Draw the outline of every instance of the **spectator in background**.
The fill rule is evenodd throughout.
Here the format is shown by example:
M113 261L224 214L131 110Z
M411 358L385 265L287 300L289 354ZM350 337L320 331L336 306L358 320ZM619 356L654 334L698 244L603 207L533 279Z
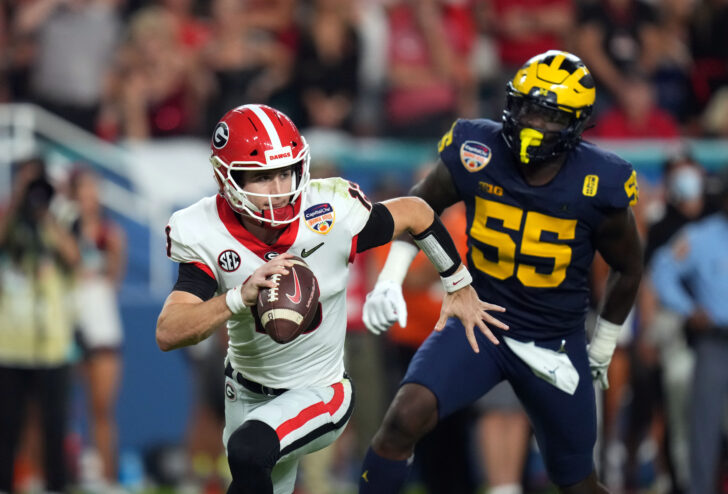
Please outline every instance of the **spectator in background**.
M301 2L294 0L245 0L245 18L250 27L257 29L270 35L281 48L279 63L286 69L281 80L276 80L272 93L268 99L268 103L287 112L294 120L300 118L297 97L291 83L291 73L294 55L298 49L300 34L297 22L300 12L298 8ZM234 104L242 104L241 101Z
M635 362L641 364L645 378L634 383L634 393L645 398L634 403L645 411L642 416L652 417L654 413L663 413L666 419L667 463L669 467L672 484L678 492L685 492L689 484L688 407L694 361L693 351L688 345L683 329L683 318L668 307L662 306L657 299L655 288L648 278L641 288L639 298L641 332L637 347L638 357ZM682 153L669 158L663 166L663 180L665 188L665 212L661 219L649 227L646 240L645 263L649 267L656 251L668 243L675 233L687 224L698 219L704 212L703 183L704 169L690 155ZM655 403L654 399L661 399L662 403Z
M567 34L573 31L574 23L574 6L572 0L474 0L482 13L482 20L488 32L492 33L496 46L501 67L500 76L496 78L495 93L499 96L494 114L500 113L505 102L502 98L502 89L508 81L508 76L513 73L527 60L536 55L550 49L565 49L568 45Z
M212 17L211 37L203 49L203 64L212 71L213 91L206 111L209 128L216 123L219 116L229 108L244 103L266 103L274 91L282 86L288 79L290 56L287 50L275 37L273 33L252 24L248 17L243 3L238 0L214 0L211 7Z
M224 384L224 361L227 345L227 334L219 330L209 338L197 345L185 348L185 356L190 367L193 381L192 392L192 409L188 419L185 439L189 465L187 472L191 474L190 482L200 488L207 494L212 494L224 491L224 486L229 483L230 474L223 444L220 440L224 426L224 400L219 391Z
M178 37L178 41L181 47L189 52L193 57L198 55L208 40L211 34L211 30L207 23L196 16L193 10L195 0L156 0L158 4L164 8L172 17L176 25L176 30Z
M129 21L127 41L121 50L111 91L107 102L110 121L105 124L120 136L132 139L143 139L194 134L202 129L202 106L209 94L210 82L206 74L180 43L175 20L171 14L159 6L153 6L137 11Z
M49 207L55 190L47 179L42 161L34 159L20 164L15 175L11 200L0 216L0 401L3 405L0 409L0 492L13 492L13 469L30 397L38 401L43 430L45 490L62 493L69 485L64 443L67 427L69 388L69 364L73 342L73 314L69 297L72 292L71 275L79 260L78 246L71 235L61 227Z
M625 75L626 84L614 105L600 116L593 131L589 133L592 137L623 139L646 138L661 138L666 139L677 138L680 134L678 124L670 114L657 106L654 86L648 79L638 74Z
M596 115L612 102L618 101L629 85L628 74L641 71L651 77L657 66L661 51L656 13L652 6L640 0L594 0L581 3L577 26L576 51L591 69L600 88L597 92L597 101L595 105Z
M518 69L524 61L547 50L563 48L567 41L564 37L574 25L572 1L567 0L480 0L485 4L490 4L494 17L492 21L501 62L508 73L512 72Z
M11 91L9 69L11 65L11 56L7 56L12 53L11 49L10 24L8 13L3 5L0 9L0 51L3 55L0 59L0 103L4 103L10 101L11 97Z
M19 3L13 27L17 37L33 37L37 50L31 70L31 98L40 105L90 132L95 132L102 98L111 61L120 39L121 29L118 8L119 0L33 0Z
M70 179L70 197L75 204L78 215L71 228L79 246L81 258L75 288L79 338L84 357L83 370L88 392L92 437L103 466L103 479L106 484L114 484L117 478L118 442L116 426L115 410L121 372L121 349L123 334L117 298L117 291L124 276L126 261L126 240L122 229L106 215L100 202L98 179L90 169L78 168L72 172Z
M690 494L701 494L718 492L716 481L721 449L725 401L728 390L728 306L725 301L728 296L728 249L720 247L728 244L728 170L723 170L721 177L720 210L698 222L688 225L678 233L675 239L655 253L651 269L652 282L661 303L684 319L687 330L694 341L695 353L695 366L689 405L690 415Z
M382 128L383 114L382 96L385 90L387 59L386 55L388 42L388 24L385 1L354 0L354 6L360 49L360 65L358 71L359 78L357 86L359 95L354 112L354 133L359 136L371 136L379 134Z
M671 114L677 121L684 123L690 110L691 99L690 92L690 74L692 67L692 57L690 51L690 21L696 0L663 0L655 5L659 10L658 31L660 52L654 81L657 91L657 102L658 106Z
M728 84L715 92L705 109L701 119L704 134L708 137L721 138L728 138Z
M388 136L425 138L439 136L452 122L455 115L472 116L477 111L476 86L469 64L469 56L475 33L468 5L449 4L443 0L397 0L390 5L387 12L389 21L388 70L388 89L385 98L385 108Z
M688 223L697 219L703 213L704 203L703 193L705 172L702 166L689 153L681 152L672 156L664 163L662 172L665 191L665 212L659 220L648 228L645 250L645 264L648 265L657 249L668 242L677 231Z
M719 89L728 86L728 45L725 41L728 27L728 3L724 0L699 0L693 12L690 27L690 49L693 61L691 93L693 97L691 107L695 116L702 114L706 107Z
M246 13L246 17L251 26L273 33L277 40L283 44L290 53L295 53L299 38L299 34L296 22L297 9L296 8L297 0L245 0Z
M351 130L353 109L358 95L359 65L361 48L352 9L351 0L314 0L310 14L301 30L294 68L294 83L303 111L302 126L332 129Z

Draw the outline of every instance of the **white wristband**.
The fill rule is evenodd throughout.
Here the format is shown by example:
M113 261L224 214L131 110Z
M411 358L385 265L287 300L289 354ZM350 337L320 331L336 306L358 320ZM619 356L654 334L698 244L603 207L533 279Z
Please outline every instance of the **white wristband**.
M243 303L242 294L242 285L238 285L238 286L227 291L226 296L226 303L231 312L236 315L241 313L247 309L246 305Z
M617 340L623 325L613 323L598 317L596 323L594 333L589 346L589 356L598 362L602 363L610 361L616 347Z
M389 280L393 281L398 284L402 285L410 265L419 251L418 247L408 242L397 240L392 242L388 256L382 269L378 277L378 281Z
M441 277L442 282L445 290L449 293L454 292L466 286L471 284L472 280L472 276L464 265L462 269L447 277Z

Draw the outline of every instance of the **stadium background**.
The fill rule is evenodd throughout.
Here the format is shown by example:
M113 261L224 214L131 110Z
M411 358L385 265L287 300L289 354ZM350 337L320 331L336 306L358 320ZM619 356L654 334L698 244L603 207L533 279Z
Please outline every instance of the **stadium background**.
M119 295L124 327L123 374L117 412L121 458L136 458L155 447L182 445L192 403L190 368L182 352L161 353L154 342L155 319L177 273L164 254L164 227L171 212L215 191L209 164L208 121L202 119L195 125L164 136L125 134L125 124L118 121L112 133L98 125L86 129L62 117L31 82L37 58L12 57L23 43L38 43L38 39L17 35L14 21L26 2L9 0L2 5L0 48L7 62L0 74L0 204L10 196L11 164L39 153L46 159L51 177L62 181L73 166L84 162L100 174L103 205L128 234L128 271ZM446 30L448 22L471 16L474 22L467 50L461 53L456 41L450 47L471 71L470 103L466 115L499 119L503 80L513 71L505 57L506 36L476 15L486 5L505 16L503 2L460 1L424 2L341 2L359 15L342 14L362 36L357 89L352 93L341 90L353 100L347 117L330 125L315 125L315 119L296 98L303 92L285 88L265 100L309 124L301 127L311 146L313 168L333 168L374 196L385 186L406 190L418 168L436 159L436 139L447 128L444 117L414 137L406 132L395 110L388 114L387 101L396 82L391 75L402 68L386 64L393 46L371 54L371 37L395 25L391 13L398 9L433 9L434 18ZM678 70L684 77L680 109L664 105L678 132L668 138L637 132L625 139L593 134L589 138L634 163L648 205L660 209L662 164L674 155L689 152L710 174L728 165L728 104L713 110L710 97L725 89L725 73L711 80L710 94L696 103L694 82L700 77L700 62L709 58L728 64L724 53L702 54L688 36L684 43L691 58ZM242 14L272 9L274 14L285 13L284 30L275 23L255 27L289 50L288 62L295 72L296 44L285 37L288 29L315 30L315 12L332 8L336 2L243 2ZM121 24L118 41L122 46L135 17L152 6L160 8L194 26L199 23L205 38L214 39L210 7L206 2L129 1L117 3L115 16ZM706 34L696 19L710 2L671 2L654 0L647 5L656 12L649 22L670 40L679 36L673 25L675 4L689 4L680 16L684 30ZM590 3L579 1L528 2L514 2L527 11L550 4L569 13L570 22L563 38L550 34L551 47L565 47L580 55L578 18ZM83 398L77 392L72 403L71 430L85 442L88 436ZM624 81L638 73L654 83L655 92L666 87L667 75L638 67L624 68ZM464 115L455 98L439 110L437 117ZM458 95L463 86L456 76L440 78L445 88ZM617 100L614 96L602 99L595 120L606 113ZM718 112L723 129L705 124L709 111ZM113 91L101 94L95 104L103 105L121 96ZM478 53L489 60L486 68L478 64ZM379 19L379 26L371 29L363 24ZM412 113L412 126L423 116ZM599 89L607 96L611 92L604 86ZM108 60L109 69L113 71L114 58ZM416 62L427 67L433 60ZM183 40L178 51L186 54ZM378 79L367 71L378 70ZM726 7L714 7L722 14Z

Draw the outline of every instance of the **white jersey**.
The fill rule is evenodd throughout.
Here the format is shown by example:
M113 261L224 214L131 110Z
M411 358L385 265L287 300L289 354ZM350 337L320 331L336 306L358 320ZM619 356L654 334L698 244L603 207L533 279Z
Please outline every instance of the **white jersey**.
M277 255L286 252L304 258L318 279L323 320L318 328L286 344L278 344L265 334L257 332L252 314L248 311L232 317L227 324L229 337L228 358L233 368L249 379L268 387L290 389L315 386L326 386L341 380L344 372L343 359L347 315L346 310L346 289L350 263L356 253L356 237L369 219L370 206L361 200L357 186L339 177L312 181L302 199L300 219L289 226L274 245L266 245L242 227L236 215L221 196L206 197L188 208L173 213L168 226L168 256L175 262L196 264L213 276L218 286L217 293L221 294L241 284L260 266Z

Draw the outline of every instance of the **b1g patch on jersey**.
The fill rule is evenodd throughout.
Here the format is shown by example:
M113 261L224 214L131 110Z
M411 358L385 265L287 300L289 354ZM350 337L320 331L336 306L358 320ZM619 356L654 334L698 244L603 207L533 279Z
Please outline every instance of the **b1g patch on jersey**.
M240 267L241 261L241 257L233 250L229 249L224 251L218 256L217 261L219 266L223 271L228 272L232 272L236 270Z
M486 166L490 161L492 157L492 153L489 147L482 143L476 141L468 140L461 145L460 152L461 161L464 167L470 172L477 172Z
M327 234L331 229L335 220L335 213L333 207L328 203L322 203L310 207L304 211L304 218L307 225L313 232L321 234Z
M582 194L588 197L592 197L596 196L598 188L599 176L591 174L585 176L583 185Z

